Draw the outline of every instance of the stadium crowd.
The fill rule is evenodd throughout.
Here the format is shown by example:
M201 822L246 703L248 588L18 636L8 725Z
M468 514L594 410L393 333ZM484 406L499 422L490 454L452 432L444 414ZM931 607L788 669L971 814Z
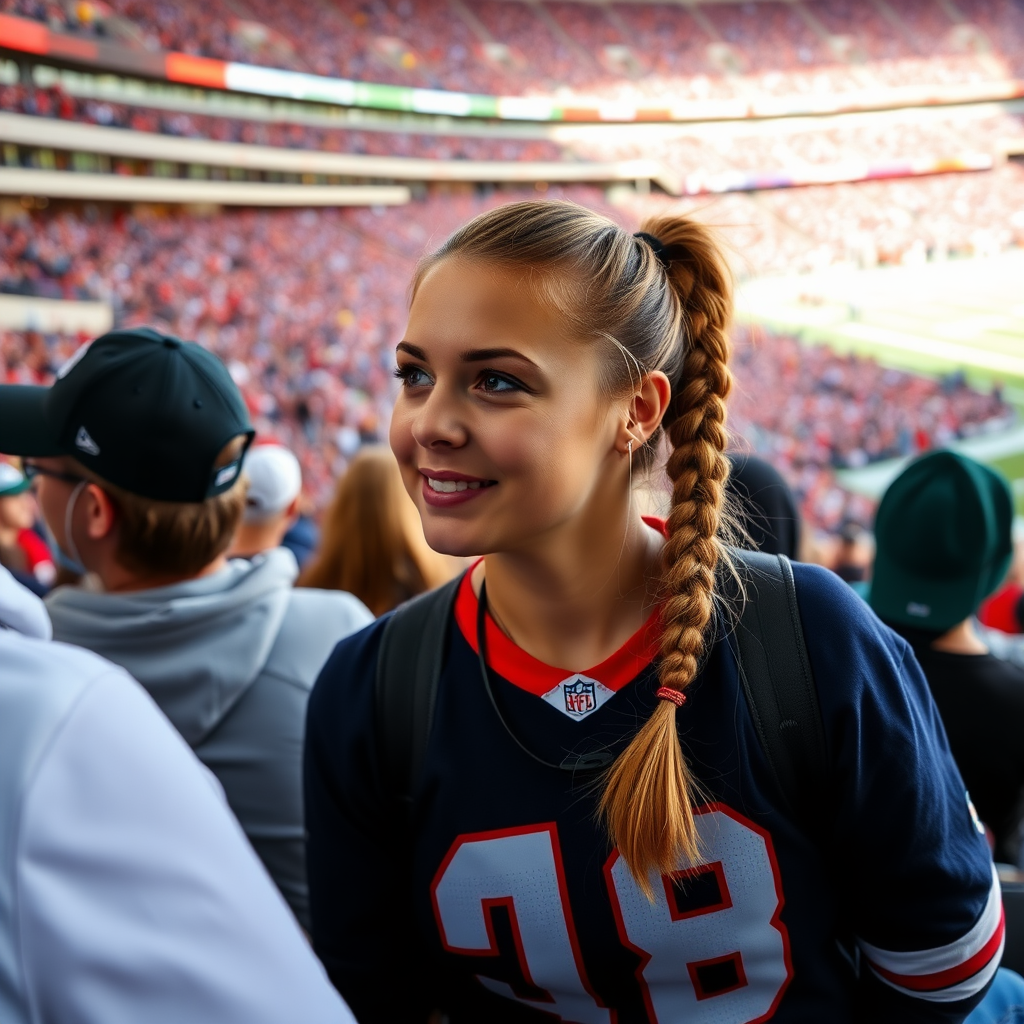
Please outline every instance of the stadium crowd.
M313 6L260 0L152 4L138 0L112 0L109 6L84 2L66 5L42 0L3 0L0 10L39 20L72 32L104 35L126 44L365 80L493 94L577 93L626 101L672 97L696 99L859 91L870 87L979 82L1024 74L1024 14L1013 0L960 0L954 10L933 0L891 0L885 7L809 0L799 8L782 2L708 4L694 8L668 3L594 5L472 0L451 7L422 0L398 0L369 4L354 0L334 0Z
M210 216L101 214L99 210L19 215L1 224L0 291L62 298L99 299L110 303L120 324L159 324L182 336L198 339L228 363L260 432L289 444L299 455L313 507L324 507L336 475L364 442L379 438L390 413L392 346L405 321L405 289L417 257L473 213L509 199L507 192L488 196L441 194L403 208L314 212L226 212ZM998 397L978 395L961 383L940 385L814 349L801 356L796 340L782 337L757 345L745 334L736 365L742 385L733 410L739 432L756 451L770 453L797 491L811 525L835 532L849 519L867 524L871 507L837 487L832 470L939 445L1008 415ZM81 339L8 331L0 335L2 374L7 381L47 382ZM620 219L623 212L605 203L600 191L572 188L565 194ZM765 380L774 381L789 400L776 406L756 400ZM758 226L734 232L732 246L745 260L758 251L745 240ZM955 177L961 190L991 178ZM775 261L794 260L789 250L775 253Z
M620 196L620 208L638 218L650 210L681 210L717 225L730 245L739 275L809 271L844 262L858 265L899 264L908 260L989 253L1024 243L1024 166L1009 162L985 173L952 173L908 178L810 186L679 200L664 195Z
M730 426L743 446L776 466L796 492L804 519L817 528L838 534L849 522L869 527L874 514L874 502L840 488L832 470L859 467L884 459L908 457L981 432L1000 430L1014 421L1014 413L997 392L986 394L969 387L959 375L938 380L882 367L869 358L839 355L825 346L806 346L794 337L738 328L734 332L737 389L730 406ZM765 394L783 396L777 401L765 402Z

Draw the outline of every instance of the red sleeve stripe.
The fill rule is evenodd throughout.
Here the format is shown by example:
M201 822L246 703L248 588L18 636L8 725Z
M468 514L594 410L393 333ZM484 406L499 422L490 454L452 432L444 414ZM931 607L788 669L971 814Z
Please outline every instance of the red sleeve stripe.
M969 997L984 988L998 966L1004 941L1005 924L998 876L992 868L992 883L985 907L972 928L960 938L944 946L918 951L889 951L858 939L858 944L875 974L889 985L911 996L936 1002L950 1002Z
M872 962L871 967L879 976L893 984L916 993L936 991L955 985L972 977L989 964L1002 947L1005 933L1005 917L1001 914L997 930L981 950L968 960L956 967L926 975L902 975L887 970Z

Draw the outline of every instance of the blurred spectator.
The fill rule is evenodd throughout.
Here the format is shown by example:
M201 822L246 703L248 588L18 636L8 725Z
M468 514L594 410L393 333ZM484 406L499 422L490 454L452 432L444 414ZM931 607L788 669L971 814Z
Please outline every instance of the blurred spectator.
M25 586L37 593L43 593L55 582L56 570L49 548L34 530L36 511L34 500L29 492L31 482L10 463L0 463L0 564L9 570Z
M997 472L951 451L939 451L916 460L891 484L879 507L875 528L877 551L869 600L876 613L911 644L926 676L945 725L950 746L982 821L993 831L996 859L1023 867L1024 766L1024 670L992 655L975 630L972 617L981 603L1003 579L1011 560L1012 495L1006 482Z
M833 570L841 579L852 585L864 584L869 577L871 562L871 554L867 545L866 531L856 522L845 522L840 529ZM855 586L859 593L866 594L866 588Z
M1024 633L1024 588L1018 583L1007 583L984 604L979 612L978 618L984 626L1011 634Z
M296 519L302 486L301 469L298 461L292 452L280 445L266 444L250 448L243 462L243 471L247 481L246 504L242 519L228 552L228 556L248 559L281 546L284 538Z
M396 461L388 447L368 447L361 450L339 482L334 497L323 517L321 548L299 579L299 586L344 589L356 595L378 616L420 593L442 584L459 572L461 562L436 553L426 544L418 511L405 490Z
M1014 561L1009 574L1002 587L982 604L978 617L981 623L986 627L1010 634L1024 634L1024 542L1020 542L1016 545Z
M5 855L0 863L0 984L6 1021L74 1021L80 1024L216 1022L220 1024L354 1024L209 777L141 688L122 670L83 650L49 643L50 625L44 605L0 568L0 749L3 761L0 785Z
M308 923L301 789L301 754L307 696L319 669L338 640L372 620L368 611L350 594L292 590L298 567L290 553L279 548L249 562L224 557L244 507L245 493L239 465L252 432L242 398L223 365L200 346L142 328L101 337L49 388L0 387L0 449L29 457L41 510L58 546L93 575L97 588L58 588L47 600L56 638L93 650L129 670L146 688L196 753L220 779L232 809L300 922Z
M282 540L282 545L292 552L299 566L300 570L306 567L319 545L320 541L320 531L312 517L304 512L300 512L294 523L289 527Z
M727 491L733 502L733 507L755 550L773 554L782 554L791 559L798 559L800 549L800 518L793 493L781 475L768 463L754 456L741 454L730 454L731 471L727 481Z

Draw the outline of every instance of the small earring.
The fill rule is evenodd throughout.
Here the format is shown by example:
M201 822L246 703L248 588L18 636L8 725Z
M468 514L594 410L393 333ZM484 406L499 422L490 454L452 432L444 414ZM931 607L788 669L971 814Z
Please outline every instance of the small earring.
M633 441L629 440L627 444L627 453L631 458L632 452Z

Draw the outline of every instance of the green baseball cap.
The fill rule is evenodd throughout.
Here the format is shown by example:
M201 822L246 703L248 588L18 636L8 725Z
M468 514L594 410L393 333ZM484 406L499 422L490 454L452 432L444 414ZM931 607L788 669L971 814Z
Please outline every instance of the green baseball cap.
M0 452L25 457L72 456L103 479L139 496L161 501L197 503L229 490L240 473L243 450L233 462L219 467L215 463L226 444L241 434L249 444L254 434L244 400L223 363L200 345L144 328L110 332L81 347L59 371L53 386L0 385Z
M31 481L11 464L0 462L0 498L15 496L23 493L31 487Z
M886 621L932 630L947 630L973 614L985 598L999 586L1008 571L1013 553L1012 535L1013 503L1009 485L999 473L969 458L948 450L940 450L913 461L886 491L878 510L875 527L877 549L870 593L870 606Z

